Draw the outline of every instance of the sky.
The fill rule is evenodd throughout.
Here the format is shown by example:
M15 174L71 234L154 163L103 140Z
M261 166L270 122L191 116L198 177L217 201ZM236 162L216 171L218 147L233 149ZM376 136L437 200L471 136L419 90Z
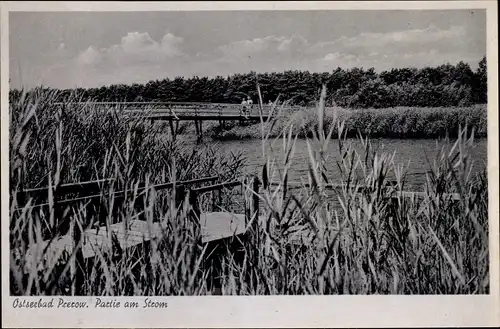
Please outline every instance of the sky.
M295 11L125 12L9 12L9 64L12 87L43 85L59 88L96 87L104 85L142 83L153 80L183 76L225 76L236 73L259 72L279 72L287 70L308 70L312 72L329 72L340 66L345 69L354 67L375 68L378 72L392 68L433 66L462 61L469 63L474 70L486 51L486 10L428 10L408 11L312 10L308 11Z

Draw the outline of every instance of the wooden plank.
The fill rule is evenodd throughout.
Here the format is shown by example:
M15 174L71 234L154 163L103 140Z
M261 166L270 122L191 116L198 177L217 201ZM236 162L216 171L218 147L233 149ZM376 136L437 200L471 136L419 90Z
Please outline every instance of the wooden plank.
M209 213L201 213L200 223L202 227L202 242L204 243L230 237L235 235L239 235L245 233L245 215L241 214L236 214L224 212L213 212Z
M50 241L41 241L29 247L25 255L25 265L24 269L26 273L32 272L36 265L38 272L46 268L51 268L62 258L64 251L71 255L73 249L71 236L69 234L56 239L52 242L46 252L42 255L49 242ZM15 254L16 258L20 258L21 256L18 250ZM46 261L44 264L39 262L42 258Z
M159 236L161 232L159 223L152 223L150 227L146 221L132 220L127 230L126 230L123 222L114 224L110 226L110 231L115 235L119 242L121 247L125 249L141 244ZM94 229L86 231L85 236L85 242L83 248L84 259L94 257L98 249L105 250L111 248L111 244L110 235L106 227L101 227L98 229Z
M125 230L123 222L114 224L110 226L110 231L115 234L122 248L125 249L133 247L160 236L161 230L159 223L154 223L149 227L147 221L132 220L128 230ZM95 257L97 251L110 250L112 242L109 237L106 227L101 227L97 229L86 230L84 237L84 243L82 250L84 259ZM73 242L69 234L58 238L52 242L43 257L47 261L46 266L49 267L55 264L61 257L64 251L70 254L73 252ZM35 260L38 264L41 258L41 254L47 245L49 241L41 241L28 248L26 255L26 270L31 269ZM38 270L43 269L43 265L39 263Z
M221 212L215 212L213 213L202 213L200 217L200 221L202 228L202 242L204 243L241 234L245 232L245 216L240 214L236 214ZM110 231L114 233L123 249L130 248L151 240L161 237L162 233L162 229L159 223L153 223L150 227L146 221L132 220L127 231L123 222L114 224L110 226ZM105 226L98 229L90 229L85 231L84 238L84 244L82 248L83 257L86 259L96 256L96 252L101 251L110 250L112 243L108 231ZM60 258L65 250L70 256L73 250L73 242L69 234L53 240L43 257L46 261L45 266L38 264L38 270L42 270L45 267L52 267ZM26 261L25 270L28 271L33 267L33 260L40 264L41 254L49 241L42 241L29 247L26 253Z

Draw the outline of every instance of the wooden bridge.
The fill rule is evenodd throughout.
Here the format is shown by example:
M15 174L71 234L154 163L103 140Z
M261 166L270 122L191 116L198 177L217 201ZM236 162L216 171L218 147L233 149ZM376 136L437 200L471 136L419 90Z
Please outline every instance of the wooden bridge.
M203 134L203 121L218 121L222 128L227 121L254 122L265 121L278 115L278 110L272 105L262 105L254 104L250 105L219 103L177 102L73 102L67 103L54 103L59 106L79 105L102 111L107 111L114 110L126 115L143 118L147 120L156 121L168 121L170 125L170 129L173 137L177 136L180 121L194 121L196 130L197 141L201 143ZM304 108L299 106L284 106L281 112L297 111Z
M189 215L197 221L201 229L201 245L207 245L211 255L217 253L213 251L222 246L224 248L236 241L244 241L250 223L254 225L262 225L264 220L259 214L259 192L261 183L257 177L249 176L236 180L224 182L219 182L219 177L215 176L191 180L159 184L147 186L140 184L135 191L138 195L137 200L141 200L144 193L152 190L157 191L168 189L175 191L175 207L180 207L184 201L188 201L191 208ZM26 252L24 269L27 274L35 268L40 272L45 268L53 268L65 252L74 256L72 261L81 264L87 263L103 250L113 250L113 235L123 250L139 247L149 243L153 240L160 239L164 235L166 223L152 221L139 217L128 222L110 223L96 227L91 224L85 228L72 222L66 234L41 241L30 246ZM106 179L97 181L64 184L58 187L55 201L53 205L55 210L76 202L100 198L107 193L103 186L114 183L112 179ZM222 190L235 188L240 187L246 189L243 196L245 200L243 213L232 213L217 209L220 202ZM21 191L16 195L19 205L19 212L25 207L27 200L47 200L49 189L45 187ZM204 212L200 211L199 197L206 193L212 193L212 211ZM126 194L134 190L121 190L108 193L113 195L116 201L123 200ZM402 197L420 198L424 194L420 192L401 192ZM48 202L34 202L29 208L48 207ZM340 189L344 184L326 184L325 189ZM291 189L301 186L307 188L309 185L290 182ZM139 210L145 206L140 202L134 206ZM459 199L458 195L452 193L451 197L454 201ZM73 272L78 276L76 265L72 264ZM70 200L63 195L78 195ZM298 240L303 241L304 236L300 236ZM74 286L78 287L78 277Z
M53 104L59 106L67 106L74 105L90 107L94 109L106 111L113 110L123 111L125 113L135 113L144 114L143 117L153 120L200 120L204 121L229 120L260 120L261 117L266 117L278 114L271 111L276 106L267 104L262 106L258 104L244 105L240 104L222 103L184 102L69 102L63 103L59 102ZM285 105L282 110L289 111L295 111L305 108L300 106L291 106Z
M113 195L116 203L122 201L127 193L137 192L135 207L139 215L144 209L144 205L141 201L143 195L147 192L169 189L173 191L176 209L180 209L183 203L188 201L191 209L188 213L191 218L198 222L201 230L201 245L207 245L211 255L216 255L213 250L239 239L243 239L251 218L258 218L259 204L257 196L244 198L250 202L245 203L243 214L226 212L217 209L221 199L221 190L242 187L248 194L249 188L259 191L259 182L257 178L243 177L238 180L219 182L219 177L215 176L185 181L171 182L147 186L141 183L137 189L104 192L114 180L108 179L59 185L52 205L57 217L62 214L64 208L71 204L93 200L95 205L103 196ZM35 269L40 272L47 268L53 268L60 260L64 254L71 255L73 272L78 277L77 264L92 264L97 255L114 250L113 239L117 240L121 249L126 250L136 246L140 249L165 235L165 223L139 217L126 223L97 223L98 227L91 222L84 228L82 223L77 224L72 221L66 230L62 229L62 235L50 237L29 246L24 254L23 272L29 273ZM51 205L47 202L49 191L48 187L22 190L16 196L19 207L13 211L20 211L24 208L47 208ZM212 193L212 211L204 212L200 210L199 197L207 193ZM24 253L19 249L16 253L18 258ZM80 286L77 278L74 288ZM72 198L64 198L68 195L77 196Z

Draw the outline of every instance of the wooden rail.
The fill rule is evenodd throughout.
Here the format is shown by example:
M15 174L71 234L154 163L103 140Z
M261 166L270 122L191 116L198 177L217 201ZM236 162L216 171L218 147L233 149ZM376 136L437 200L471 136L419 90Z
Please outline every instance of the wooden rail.
M184 181L172 182L145 186L145 183L141 183L137 189L130 189L115 191L103 191L98 194L87 195L71 199L57 200L53 204L63 204L72 203L88 199L99 198L105 195L112 195L117 198L123 197L128 192L143 192L146 190L161 190L176 187L180 187L192 185L200 183L213 182L218 180L220 176L213 176ZM68 193L74 193L83 194L101 187L103 182L113 182L113 179L105 179L101 180L64 184L57 187L56 192L57 194ZM17 193L19 199L25 200L27 196L34 195L40 198L41 197L48 196L49 188L47 187L22 190ZM30 208L49 206L49 203L31 205Z
M242 106L242 104L232 103L218 103L196 102L95 102L90 101L86 102L56 102L52 104L60 106L71 105L84 105L107 106L134 106L141 107L139 106L148 107L156 106L175 107L189 107L187 106L196 107L235 107ZM305 106L288 105L284 105L285 108L290 109L301 109ZM263 108L275 106L268 104L262 104ZM259 104L251 104L246 106L259 107Z
M272 111L273 105L266 104L262 106L258 104L245 105L241 104L217 103L179 102L69 102L65 103L59 102L53 104L59 106L68 106L72 105L93 106L95 110L102 111L117 110L125 114L131 114L135 113L142 114L147 114L143 117L153 120L217 120L221 119L232 120L258 120L261 116L266 117L277 115L278 110ZM284 106L286 112L295 111L305 108L300 106Z
M206 192L218 190L220 190L224 188L229 188L239 186L240 186L244 183L240 180L236 181L232 181L213 185L197 188L191 190L199 194Z
M100 188L103 183L107 183L115 181L113 179L102 179L100 180L89 181L70 183L62 184L57 187L57 191L60 193L68 193L77 192L83 189L87 190L90 189ZM18 195L24 194L25 196L30 195L47 194L49 190L49 187L42 187L38 188L30 188L17 192Z
M146 119L155 120L220 120L224 119L229 120L257 120L262 117L267 118L270 116L277 116L277 111L272 112L269 108L260 109L258 106L248 106L244 107L240 105L238 106L224 108L220 107L211 109L209 108L171 108L173 107L146 110L142 109L125 109L121 112L126 115L132 115L141 116Z

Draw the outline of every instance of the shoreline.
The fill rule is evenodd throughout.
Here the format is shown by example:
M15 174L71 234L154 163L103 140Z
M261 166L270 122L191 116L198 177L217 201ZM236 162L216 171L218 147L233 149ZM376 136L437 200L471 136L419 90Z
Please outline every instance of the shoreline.
M487 104L481 104L468 107L434 108L417 108L405 107L378 109L352 110L341 108L325 108L324 124L325 134L328 134L332 124L337 120L345 122L346 134L348 138L356 138L359 132L364 136L376 139L409 139L413 140L426 139L432 139L455 138L460 126L466 126L470 129L474 129L474 138L487 138ZM316 131L318 127L318 122L315 108L309 108L298 112L286 113L277 119L268 138L277 138L284 128L288 131L292 126L292 135L298 135L298 139L311 138L311 131ZM261 123L241 125L237 122L226 122L226 129L222 129L217 121L207 121L204 125L203 138L218 141L228 141L261 139ZM195 135L194 123L190 122L182 122L178 136ZM337 127L333 127L332 139L338 139ZM264 130L267 131L271 124L264 123Z

